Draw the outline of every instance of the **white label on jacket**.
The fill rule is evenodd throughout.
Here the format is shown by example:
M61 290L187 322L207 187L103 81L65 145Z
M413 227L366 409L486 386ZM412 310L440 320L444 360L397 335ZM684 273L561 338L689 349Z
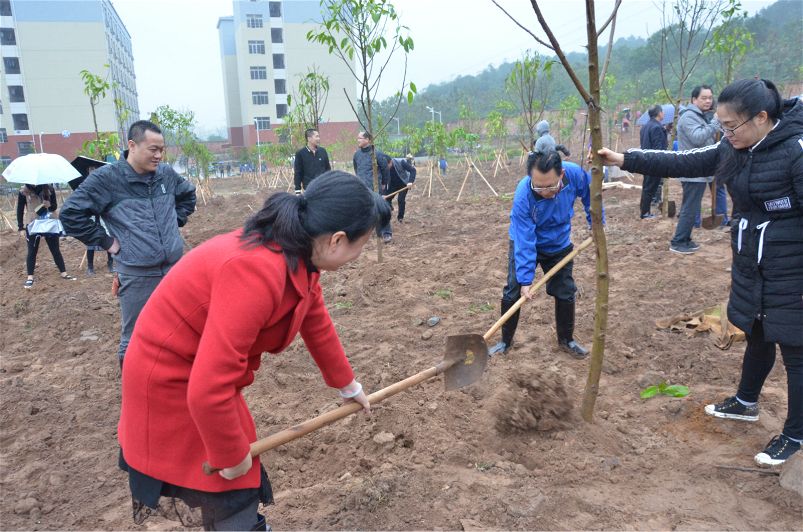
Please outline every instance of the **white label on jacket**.
M772 211L787 210L791 209L791 202L789 197L783 197L775 200L765 201L765 207L767 211Z
M803 139L799 139L798 141L802 149L803 149Z
M166 190L164 184L161 184L161 188L164 195L166 192Z

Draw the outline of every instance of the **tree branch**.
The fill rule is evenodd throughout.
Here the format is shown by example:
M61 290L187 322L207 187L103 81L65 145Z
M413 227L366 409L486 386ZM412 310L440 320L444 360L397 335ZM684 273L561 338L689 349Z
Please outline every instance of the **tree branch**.
M504 13L517 25L529 34L540 44L554 51L553 45L548 44L539 38L532 32L520 23L513 17L503 8L498 4L496 0L491 1Z
M616 23L616 13L621 2L621 0L617 0L617 3L611 16L606 24L611 23L611 30L609 36L605 59L603 65L600 76L600 85L604 85L604 79L605 79L612 54L612 50ZM598 38L602 31L597 33Z
M609 24L613 22L615 27L615 21L618 10L623 0L617 0L617 1L610 16L607 20L597 32L597 37L599 38L605 30ZM613 33L613 27L612 29L612 35Z

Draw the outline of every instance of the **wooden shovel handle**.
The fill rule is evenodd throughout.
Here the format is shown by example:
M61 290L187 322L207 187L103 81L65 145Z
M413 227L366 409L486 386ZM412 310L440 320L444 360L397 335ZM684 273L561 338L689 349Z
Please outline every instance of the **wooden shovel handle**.
M412 187L406 186L392 193L383 196L383 199L387 200L395 196L400 193L405 191L409 191Z
M593 239L590 237L576 247L551 269L537 282L531 286L530 291L537 290L550 279L578 254L593 243ZM492 337L513 314L515 314L526 301L526 297L522 296L483 336L486 342Z
M255 457L267 451L299 438L309 433L362 410L362 406L355 402L348 402L340 407L298 424L252 443L250 447L250 456ZM458 361L454 360L450 362L446 361L375 392L369 395L368 399L371 404L376 404L390 397L442 373ZM210 466L206 461L203 465L203 471L209 475L221 470Z

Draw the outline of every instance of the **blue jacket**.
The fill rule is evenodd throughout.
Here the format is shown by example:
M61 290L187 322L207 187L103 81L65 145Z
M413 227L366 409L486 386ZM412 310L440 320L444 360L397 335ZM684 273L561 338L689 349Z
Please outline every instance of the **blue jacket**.
M531 190L531 179L528 175L520 181L515 192L510 218L509 238L514 242L514 254L517 281L522 285L531 285L535 276L536 261L538 252L555 253L564 249L571 244L571 221L574 214L574 205L576 198L580 198L586 213L587 222L591 224L590 205L590 175L573 162L563 162L565 173L563 189L553 198L546 200Z

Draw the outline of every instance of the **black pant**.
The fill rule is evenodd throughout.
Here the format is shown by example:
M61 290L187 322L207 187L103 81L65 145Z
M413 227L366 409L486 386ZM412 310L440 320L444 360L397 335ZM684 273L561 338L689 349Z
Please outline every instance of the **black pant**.
M95 251L92 249L87 249L86 254L87 265L88 269L94 269L94 255ZM106 251L107 257L107 263L110 264L112 263L112 255Z
M573 277L573 261L569 261L566 265L553 276L546 284L546 290L547 294L559 300L573 302L575 299L576 287ZM515 303L521 296L521 286L517 280L516 273L514 243L511 239L509 243L508 270L507 283L503 289L502 299ZM540 265L545 274L574 249L570 243L567 247L554 253L546 253L540 250L537 254L536 265Z
M776 353L775 343L765 341L763 327L761 320L755 320L751 333L747 335L747 345L744 356L740 383L737 394L738 398L748 402L757 402L761 390L766 379L773 367ZM784 344L779 344L787 375L788 399L788 410L783 432L786 436L799 440L803 438L803 346L792 346Z
M644 175L643 181L640 205L641 214L642 218L645 215L650 213L651 202L661 184L661 177Z
M407 190L399 193L396 197L398 200L398 212L397 219L401 221L404 217L406 205L406 196L408 192ZM393 175L391 179L390 186L388 192L388 194L407 187L407 185L397 177L399 176ZM387 202L392 205L393 197L387 200Z
M31 235L26 233L27 237L28 251L26 261L27 275L33 275L34 273L39 245L40 240L44 238L50 251L58 270L62 273L66 272L66 268L64 260L59 248L59 236L51 236Z

